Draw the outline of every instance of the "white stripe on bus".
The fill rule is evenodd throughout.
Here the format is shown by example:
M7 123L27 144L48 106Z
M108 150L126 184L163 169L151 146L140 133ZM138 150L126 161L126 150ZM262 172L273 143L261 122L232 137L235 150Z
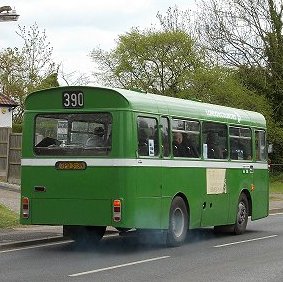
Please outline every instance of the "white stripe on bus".
M200 168L222 168L245 169L249 169L252 165L253 169L268 169L268 164L264 163L245 162L233 161L235 162L221 161L213 161L191 160L184 160L152 159L107 159L95 158L91 159L75 158L68 158L48 159L42 158L30 159L24 158L21 162L21 166L55 166L55 163L59 161L74 161L78 162L82 161L86 163L88 167L110 167L108 166L117 167L177 167Z

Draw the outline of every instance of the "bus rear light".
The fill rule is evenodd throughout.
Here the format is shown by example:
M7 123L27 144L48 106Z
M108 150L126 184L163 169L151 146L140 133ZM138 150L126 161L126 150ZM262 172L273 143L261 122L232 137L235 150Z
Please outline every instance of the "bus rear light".
M30 198L24 197L22 199L22 217L25 218L29 218L29 212L30 208L29 199Z
M113 203L113 219L116 223L117 222L121 221L121 200L114 200Z

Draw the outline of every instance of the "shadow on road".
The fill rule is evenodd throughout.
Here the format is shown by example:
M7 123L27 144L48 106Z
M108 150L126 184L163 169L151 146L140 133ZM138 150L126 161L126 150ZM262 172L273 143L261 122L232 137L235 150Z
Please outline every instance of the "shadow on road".
M53 252L62 252L95 253L102 255L117 254L125 255L135 253L143 253L155 250L162 250L166 249L166 234L158 232L127 232L122 235L115 233L109 236L104 236L100 242L95 242L82 238L78 241L62 245L57 245L46 249L46 251ZM266 236L271 234L268 231L249 229L242 235L237 236L230 233L225 233L215 232L213 228L205 228L190 230L188 233L185 243L181 247L177 247L174 249L189 247L196 247L196 244L208 243L211 241L239 241L259 236ZM219 239L225 239L223 240L217 240Z
M161 250L166 248L166 240L165 236L156 233L144 234L139 234L132 232L124 236L117 235L104 237L100 242L94 242L87 240L82 239L78 241L63 245L59 246L55 246L51 248L48 248L48 251L74 252L78 252L91 253L93 252L101 254L122 254L141 253L159 249ZM183 247L220 238L234 238L232 239L243 237L241 236L236 236L229 233L215 233L213 228L203 228L201 229L190 230L187 237ZM253 231L249 230L245 234L256 234L260 231Z

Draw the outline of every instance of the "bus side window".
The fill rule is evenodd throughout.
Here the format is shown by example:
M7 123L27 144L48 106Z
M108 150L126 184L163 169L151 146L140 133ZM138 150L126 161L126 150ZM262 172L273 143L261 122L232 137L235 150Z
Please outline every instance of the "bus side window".
M199 121L191 120L186 120L175 118L177 119L172 119L172 135L173 141L172 139L173 157L199 158L200 154L200 125Z
M141 156L151 156L149 157L157 156L159 152L158 137L158 131L157 120L154 118L142 117L138 117L137 119L138 141L138 155Z
M266 144L265 131L263 130L256 130L255 133L255 137L256 155L256 160L259 161L265 161L266 159Z
M252 150L251 135L251 131L249 128L235 127L230 127L229 131L230 139L230 158L233 160L251 160L252 158Z
M209 122L204 122L203 125L203 139L204 141L203 148L205 148L204 153L204 158L213 159L227 159L228 155L227 151L227 129L226 125L222 124L215 123Z

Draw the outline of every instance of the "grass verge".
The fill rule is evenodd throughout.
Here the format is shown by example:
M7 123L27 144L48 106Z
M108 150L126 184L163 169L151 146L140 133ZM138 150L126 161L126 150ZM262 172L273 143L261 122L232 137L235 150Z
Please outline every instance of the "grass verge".
M271 175L270 178L270 192L273 193L282 193L283 195L283 173L279 173L281 174Z
M11 228L20 226L19 219L19 215L16 213L8 209L2 205L0 203L0 228Z

